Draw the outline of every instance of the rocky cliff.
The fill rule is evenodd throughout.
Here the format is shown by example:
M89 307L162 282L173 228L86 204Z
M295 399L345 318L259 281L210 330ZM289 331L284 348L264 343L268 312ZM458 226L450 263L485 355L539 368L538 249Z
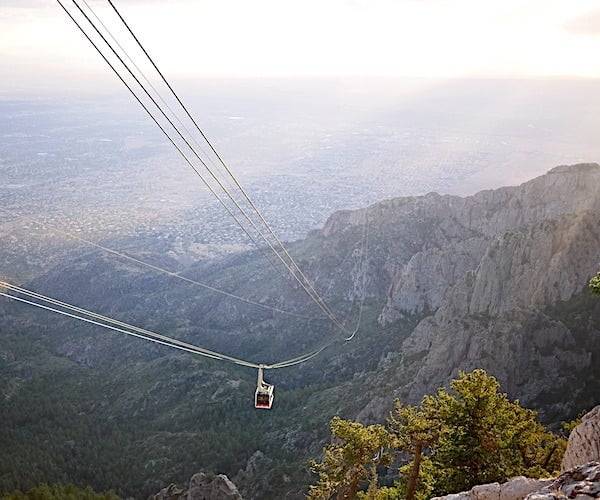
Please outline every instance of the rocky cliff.
M148 500L243 500L237 488L226 475L222 474L216 475L212 475L201 472L193 475L190 479L188 486L185 490L172 484L162 490L158 493L150 496Z
M405 315L420 311L431 311L416 327L398 350L390 352L380 365L381 375L376 381L383 384L389 379L403 382L393 390L393 396L414 402L443 385L459 371L482 367L497 377L510 395L519 398L526 404L542 409L546 418L572 412L578 404L594 405L592 380L598 373L600 346L599 301L587 292L587 282L600 266L600 167L594 164L556 167L545 175L519 186L484 192L465 198L431 195L409 202L389 201L371 209L381 217L406 224L409 212L430 227L429 237L419 242L411 231L409 238L417 247L409 258L404 257L406 244L400 245L399 258L393 260L394 252L390 250L386 268L392 269L387 302L379 317L380 324L392 326ZM389 407L389 397L374 399L362 415L383 415L383 408ZM565 391L572 395L571 403L564 403ZM328 230L338 226L340 221L331 221Z
M589 324L589 342L580 342L565 323L544 312L556 303L567 301L585 289L587 281L600 262L600 213L587 211L537 222L500 235L490 244L476 269L466 273L448 293L445 301L433 316L417 326L404 346L406 355L424 354L424 362L417 372L411 393L429 392L442 383L448 371L482 366L496 373L510 392L520 391L533 399L565 382L563 373L555 366L568 367L573 381L594 367L593 353L598 353L598 325Z
M495 272L499 257L494 258L498 252L520 252L508 262L504 256L503 265L519 265L511 270L501 266L499 279L505 278L508 271L515 277L526 267L530 273L534 272L530 265L548 261L548 256L560 259L568 249L564 246L578 229L578 220L572 220L573 227L566 231L561 228L545 227L544 222L550 224L566 215L586 212L592 214L600 209L598 186L600 182L600 167L596 163L556 167L544 175L519 186L481 192L469 197L443 196L432 194L417 198L401 198L382 202L367 209L371 233L376 235L372 256L381 263L379 275L387 283L379 283L388 289L387 303L380 316L381 324L391 324L404 314L425 310L436 310L466 272L476 270L486 256L489 267L480 269L480 276L490 275L489 271ZM336 214L330 218L321 233L324 237L335 241L363 224L366 215L364 210ZM525 249L529 242L526 234L519 237L523 231L536 231L538 249ZM592 239L587 246L591 259L600 260L592 245L597 242ZM561 300L573 294L571 286L562 286ZM498 289L490 285L485 288L488 296L496 293ZM579 276L574 276L562 285L574 284ZM527 295L527 287L520 287L521 297ZM484 284L480 283L474 293L479 294ZM560 266L563 262L553 261L554 266ZM539 253L545 244L545 253ZM517 256L522 262L514 262Z

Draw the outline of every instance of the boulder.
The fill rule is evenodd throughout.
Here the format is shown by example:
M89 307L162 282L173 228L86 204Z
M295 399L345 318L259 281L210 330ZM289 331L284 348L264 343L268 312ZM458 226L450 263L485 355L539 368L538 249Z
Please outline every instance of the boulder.
M591 462L562 473L559 477L543 488L538 492L525 496L526 500L547 500L568 499L588 500L591 498L600 498L600 462Z
M216 475L208 474L201 472L192 476L189 483L188 489L185 491L174 484L169 485L158 493L149 497L149 500L243 500L243 499L237 488L225 474Z
M148 500L177 500L181 499L184 492L183 490L173 483L170 484L170 485L164 488L159 492L155 494L150 496Z
M565 471L573 468L579 465L593 461L600 461L600 404L586 414L579 425L573 429L569 437L567 448L564 455L561 466L561 471Z
M210 475L201 472L196 474L190 479L189 488L185 500L242 500L242 497L236 487L226 475L220 474L216 476Z
M600 462L594 461L563 472L557 479L540 480L530 479L523 477L517 477L503 484L495 483L475 486L471 490L442 497L437 497L431 500L558 500L567 499L588 500L592 498L600 498Z

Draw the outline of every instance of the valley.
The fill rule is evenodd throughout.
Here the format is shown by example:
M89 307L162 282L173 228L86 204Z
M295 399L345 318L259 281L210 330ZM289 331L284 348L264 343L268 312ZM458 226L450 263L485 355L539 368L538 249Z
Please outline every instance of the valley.
M294 110L293 120L276 106L278 94L234 109L210 100L208 124L255 200L314 285L349 329L361 321L356 336L349 343L302 291L279 277L149 126L126 105L121 111L68 103L1 102L0 185L0 278L105 315L256 363L273 363L325 348L317 357L296 366L266 373L276 387L274 408L267 412L253 409L256 370L220 363L104 331L3 298L0 302L0 442L0 493L44 482L69 481L142 499L172 482L181 483L198 471L229 474L246 498L302 498L313 478L305 466L329 439L328 421L336 415L368 423L384 421L396 397L411 404L465 370L481 367L496 376L510 396L539 411L544 423L555 426L597 403L600 307L585 287L600 265L599 165L577 160L599 157L591 121L587 131L576 130L577 114L517 112L487 135L474 122L462 123L458 89L422 98L431 104L421 121L401 113L410 107L405 99L369 118L326 96ZM176 274L278 310L258 307L177 278ZM165 269L167 273L140 266L125 255ZM452 96L446 109L438 108L445 95ZM557 90L544 89L554 99Z

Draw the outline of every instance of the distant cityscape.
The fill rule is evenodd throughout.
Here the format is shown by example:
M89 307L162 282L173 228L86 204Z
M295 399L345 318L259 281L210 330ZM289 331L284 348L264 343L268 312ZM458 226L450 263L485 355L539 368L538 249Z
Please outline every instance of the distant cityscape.
M574 131L556 115L530 116L523 110L515 117L485 126L465 119L458 109L412 114L394 108L364 117L341 115L334 121L326 104L307 113L296 112L288 116L276 107L260 106L237 110L212 103L206 114L207 128L212 133L214 142L281 240L294 240L320 227L335 210L360 208L387 198L418 195L430 192L469 194L481 189L520 183L559 164L598 160L600 149L589 130ZM12 252L33 247L35 241L42 245L65 243L64 231L94 241L142 241L151 252L168 252L179 257L250 248L252 243L148 119L134 108L91 102L0 101L0 232L11 237Z

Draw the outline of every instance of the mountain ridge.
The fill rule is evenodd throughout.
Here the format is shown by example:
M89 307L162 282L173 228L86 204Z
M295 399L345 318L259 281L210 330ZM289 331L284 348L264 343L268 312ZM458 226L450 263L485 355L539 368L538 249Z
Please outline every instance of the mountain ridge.
M453 286L458 278L478 264L493 237L502 232L528 223L582 210L600 208L600 202L595 188L600 182L600 167L595 163L554 167L548 173L519 185L484 191L465 197L432 193L420 197L400 198L380 202L366 209L335 213L327 220L320 234L325 239L342 235L362 224L366 213L370 220L393 221L397 228L390 227L392 223L380 222L377 231L389 234L395 243L394 251L388 250L388 258L384 260L381 270L389 275L387 303L379 318L383 325L393 323L404 314L437 309L445 296L444 291Z
M210 362L104 333L12 304L0 304L0 328L7 340L0 344L0 367L7 378L0 385L0 394L25 411L40 398L56 420L64 423L60 441L40 455L48 463L81 439L70 435L67 424L82 420L93 435L113 432L134 458L120 458L121 468L133 463L140 479L123 489L126 493L155 491L204 467L227 473L252 498L300 498L309 478L301 469L327 439L327 421L335 415L367 421L384 420L395 396L410 404L443 385L460 371L482 367L497 378L510 397L540 411L544 423L556 423L598 403L595 382L600 376L600 301L586 292L587 281L600 266L600 166L595 163L556 167L544 175L517 186L484 191L469 197L433 194L382 201L364 209L334 213L322 228L288 246L309 278L348 326L356 319L360 302L365 298L361 328L352 342L338 341L306 364L267 374L278 390L273 410L267 415L254 415L251 400L255 374L236 367L225 370ZM323 318L299 319L228 299L205 290L88 250L71 260L67 259L29 284L37 291L206 347L254 360L286 359L306 353L341 336ZM235 255L209 263L199 260L181 271L185 275L261 303L311 315L315 311L308 298L282 283L257 252ZM22 446L46 446L28 440L36 423L9 412L3 418L23 425L23 432L3 435L17 454ZM45 369L36 366L37 353L26 364L11 345L13 336L26 354L30 342L52 365ZM245 459L259 451L270 466L243 476ZM233 461L216 453L213 445L223 439L239 456ZM78 396L79 378L100 391ZM53 407L62 389L72 398L69 404ZM102 461L103 477L124 479ZM119 486L106 480L93 485L99 490ZM364 230L368 233L368 253L361 254ZM193 461L180 468L177 455ZM56 367L51 386L43 380ZM158 476L168 483L161 485L151 479ZM91 445L86 441L77 446L86 451ZM135 456L152 465L146 470ZM130 439L123 429L136 430ZM168 450L169 443L176 443L178 450ZM156 254L156 263L167 257Z
M435 312L420 322L404 342L397 355L406 360L417 358L422 365L413 370L414 379L402 389L392 391L394 395L415 402L423 395L443 385L459 371L482 367L493 373L512 394L555 418L566 411L572 412L576 404L595 404L598 398L589 379L596 375L600 348L599 324L589 319L587 337L581 331L577 332L548 311L587 293L587 282L600 266L600 214L597 195L593 197L600 171L597 165L584 164L579 166L559 167L521 186L525 193L537 192L541 190L569 186L571 204L552 192L557 204L541 211L535 209L533 217L522 217L537 221L516 225L501 223L502 230L496 237L476 241L472 247L480 251L480 260L447 288ZM570 391L573 398L570 411L565 401L550 401L548 395L560 393L561 387ZM411 273L429 276L437 274L413 266ZM586 304L592 309L584 314L597 315L598 305L593 301ZM380 399L371 403L370 410L389 404L389 398L384 404ZM379 320L393 322L394 316L385 316L385 310ZM519 188L503 188L504 193L518 193ZM448 259L455 259L458 254L448 251ZM392 284L392 294L402 288ZM408 303L397 299L395 305ZM566 177L573 182L563 182Z

